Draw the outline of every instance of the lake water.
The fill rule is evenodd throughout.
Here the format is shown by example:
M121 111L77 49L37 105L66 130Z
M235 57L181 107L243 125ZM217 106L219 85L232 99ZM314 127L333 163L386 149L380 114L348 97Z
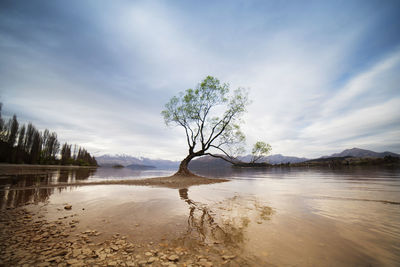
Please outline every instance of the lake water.
M97 181L107 179L137 179L173 174L171 170L134 171L127 169L100 168L96 170L81 170L37 169L34 174L4 175L0 176L0 209L28 204L32 207L45 207L49 218L57 216L56 211L63 203L70 203L81 217L82 230L88 226L110 234L114 231L124 234L133 240L147 242L168 239L178 239L188 246L193 238L209 244L232 243L252 265L341 266L400 266L400 169L354 168L334 169L280 168L257 170L234 169L223 172L208 170L199 174L212 177L230 178L230 182L192 187L185 189L156 188L140 186L112 185L47 187L45 185L78 181Z

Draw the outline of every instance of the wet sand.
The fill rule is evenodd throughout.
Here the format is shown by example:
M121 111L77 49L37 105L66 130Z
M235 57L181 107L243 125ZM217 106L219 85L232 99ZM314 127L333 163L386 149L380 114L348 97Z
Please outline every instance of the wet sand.
M85 188L80 192L71 192L66 198L71 202L61 203L65 198L57 199L49 203L35 205L30 203L16 208L8 208L0 212L0 266L87 266L91 265L108 266L257 266L258 257L244 253L241 245L244 241L246 229L253 220L260 225L270 220L274 210L252 198L245 200L248 205L243 205L243 199L237 196L213 205L205 205L190 199L188 189L178 189L179 198L170 198L171 189L147 189L138 187L134 190L136 197L132 200L121 200L116 197L114 203L104 203L100 206L89 201L81 202L74 198L74 194L85 195ZM99 194L110 189L126 196L131 187L108 185L89 187L98 189ZM161 199L157 201L140 201L149 197L148 193L154 190ZM182 216L182 211L189 210L189 216ZM236 213L235 219L229 214Z

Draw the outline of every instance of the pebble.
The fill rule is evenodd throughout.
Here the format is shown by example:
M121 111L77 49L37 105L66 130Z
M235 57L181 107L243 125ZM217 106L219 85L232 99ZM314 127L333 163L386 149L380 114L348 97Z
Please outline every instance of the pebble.
M169 256L168 259L168 260L173 261L178 261L179 260L179 256L178 256L174 254L174 255Z
M158 259L155 257L150 257L147 261L147 263L152 263L156 261Z

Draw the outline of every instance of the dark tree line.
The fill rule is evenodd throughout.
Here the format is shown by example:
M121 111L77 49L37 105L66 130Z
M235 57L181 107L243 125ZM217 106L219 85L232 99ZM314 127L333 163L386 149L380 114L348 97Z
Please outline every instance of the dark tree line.
M61 164L64 165L70 165L70 164L74 165L87 166L87 165L92 166L97 166L97 163L94 157L91 156L89 152L88 153L86 149L79 147L78 149L76 145L74 145L74 149L72 153L71 149L72 145L68 144L69 143L64 143L61 149L60 155L61 159Z
M52 164L88 166L97 166L96 159L88 152L83 148L74 145L74 150L71 152L72 145L66 143L60 148L60 143L57 139L57 134L46 129L42 132L35 128L35 127L31 122L27 126L23 125L20 127L15 113L6 124L1 114L2 104L0 102L0 162L23 164Z

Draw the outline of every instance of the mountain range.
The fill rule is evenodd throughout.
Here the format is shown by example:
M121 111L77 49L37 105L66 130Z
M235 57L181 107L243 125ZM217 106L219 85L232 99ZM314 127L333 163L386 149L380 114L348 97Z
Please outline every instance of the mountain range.
M127 167L139 169L142 165L144 168L171 169L177 169L180 162L176 161L157 159L153 159L141 157L134 157L126 154L116 155L110 155L97 156L96 159L99 165L105 167L110 167L118 164ZM329 156L323 156L319 158L344 157L367 158L382 158L386 156L400 157L400 155L392 152L381 152L381 153L358 148L353 148L351 149L347 149L339 153L335 153ZM189 167L193 169L202 168L221 168L230 167L230 163L220 159L209 156L204 156L190 161ZM292 163L302 163L311 159L290 156L286 156L279 154L274 154L264 158L265 161L271 164ZM237 158L244 162L249 162L251 159L251 154Z
M382 158L386 156L389 156L400 157L400 154L398 154L391 152L386 151L381 153L363 149L357 148L353 148L351 149L347 149L339 153L335 153L329 156L324 156L321 158L338 157L347 157L368 158Z
M176 161L165 160L159 159L152 159L141 157L135 157L128 155L124 154L116 155L111 155L108 154L96 157L96 160L99 165L105 167L111 167L118 164L123 166L132 168L139 169L139 166L143 166L147 168L170 169L177 169L180 162Z
M230 168L231 164L223 159L217 158L210 156L205 156L192 160L189 164L189 168L193 170L210 169L215 169ZM280 154L275 154L268 156L264 157L262 161L265 161L270 164L293 163L301 163L310 159L290 156L284 156ZM245 162L250 162L252 158L252 155L245 155L247 156L238 157L238 160Z

